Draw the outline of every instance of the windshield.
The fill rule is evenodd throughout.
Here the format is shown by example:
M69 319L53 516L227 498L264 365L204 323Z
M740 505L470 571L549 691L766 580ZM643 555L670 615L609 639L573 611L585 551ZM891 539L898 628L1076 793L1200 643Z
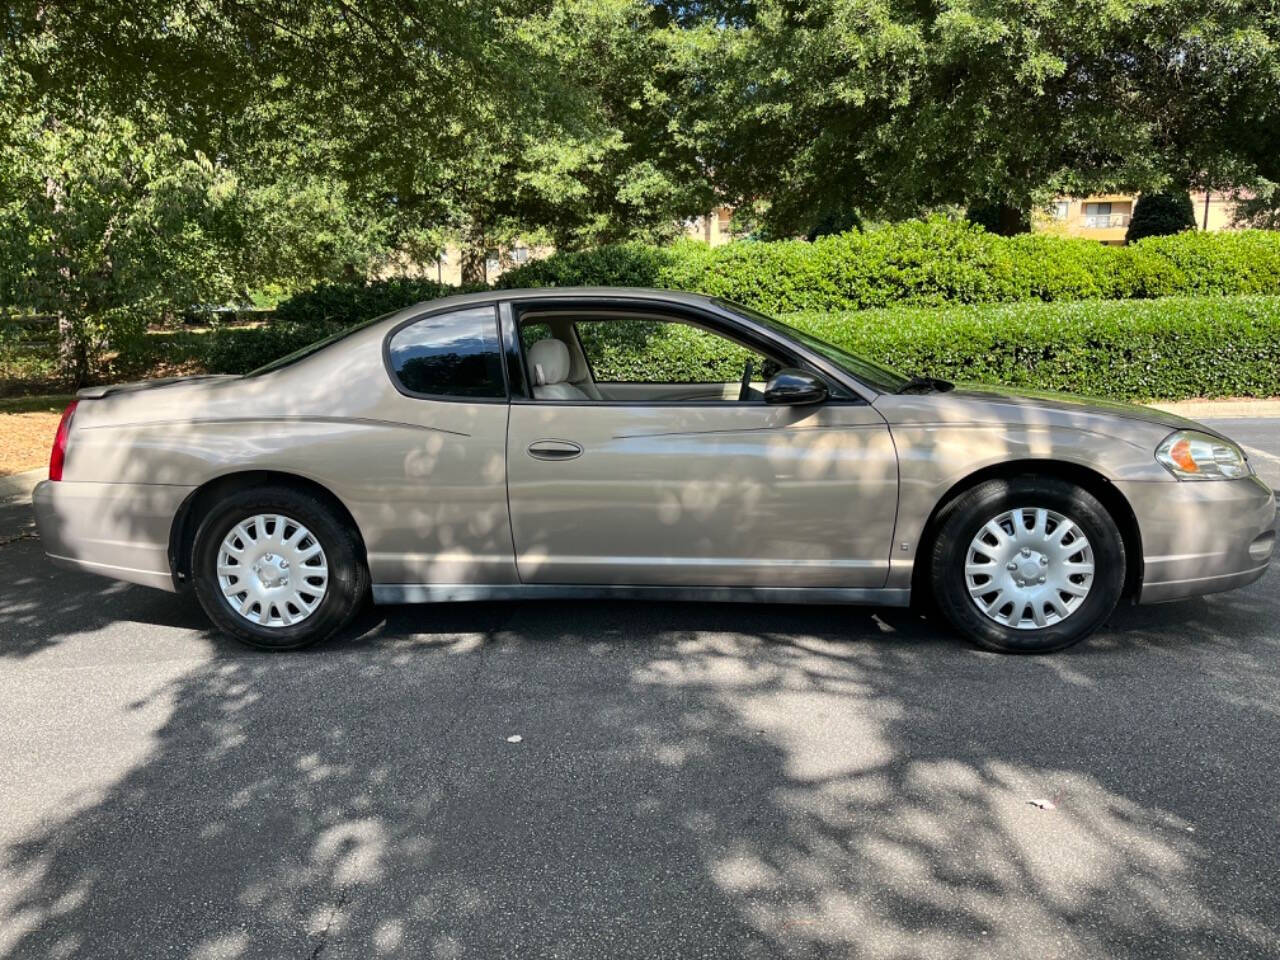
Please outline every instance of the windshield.
M856 355L751 308L718 298L715 303L727 311L750 320L797 341L822 356L866 385L882 393L895 393L912 382L910 378L886 366Z
M252 377L271 372L295 363L373 324L392 316L396 310L343 329L327 337L316 341L251 371L246 376Z

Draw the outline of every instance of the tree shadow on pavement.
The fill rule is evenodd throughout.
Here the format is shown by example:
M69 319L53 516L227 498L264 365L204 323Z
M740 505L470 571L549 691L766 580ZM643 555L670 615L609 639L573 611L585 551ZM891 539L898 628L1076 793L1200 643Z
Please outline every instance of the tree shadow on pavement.
M1145 615L1117 614L1133 635L1106 635L1073 656L1009 659L971 651L903 611L627 603L467 605L373 610L344 639L298 656L223 655L185 670L155 694L160 712L147 755L75 810L52 810L5 847L0 871L0 957L196 957L963 957L1270 956L1280 943L1274 774L1280 737L1275 636L1219 638L1223 623L1244 630L1271 601L1260 591ZM1224 695L1196 685L1205 670L1250 668L1257 685Z
M204 632L209 624L193 596L177 596L156 590L142 589L96 576L59 569L46 559L39 539L31 538L2 545L4 588L0 598L0 662L4 658L23 659L52 648L68 637L91 634L132 622L154 627L168 627Z

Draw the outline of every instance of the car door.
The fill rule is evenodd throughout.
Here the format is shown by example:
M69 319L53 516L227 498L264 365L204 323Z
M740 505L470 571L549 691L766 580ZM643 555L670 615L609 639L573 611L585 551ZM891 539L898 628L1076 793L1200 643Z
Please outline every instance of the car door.
M759 384L748 383L749 400L737 400L739 389L711 348L710 377L678 384L627 383L625 373L638 368L651 381L665 369L689 371L691 355L707 352L695 339L655 336L646 341L650 353L638 355L617 337L612 345L605 329L584 337L579 329L577 339L593 374L577 399L513 398L507 429L508 494L518 574L525 583L695 586L879 588L885 584L897 501L897 462L887 425L871 405L851 396L811 406L765 405ZM745 347L761 365L789 360L694 323L698 330L723 342L723 356L740 358ZM688 316L672 316L669 322L690 325ZM602 376L602 364L613 368L616 376Z

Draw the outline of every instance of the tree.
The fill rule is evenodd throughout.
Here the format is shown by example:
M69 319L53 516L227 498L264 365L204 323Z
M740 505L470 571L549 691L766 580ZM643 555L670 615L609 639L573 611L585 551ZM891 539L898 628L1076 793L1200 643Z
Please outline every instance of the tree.
M1271 197L1280 174L1280 8L1244 0L1006 0L873 4L844 0L702 0L695 4L665 0L307 0L87 0L74 4L19 0L8 6L2 71L27 78L3 97L8 114L132 123L140 142L167 135L235 180L235 271L242 279L280 276L292 284L365 272L396 250L425 261L449 241L461 241L470 279L479 279L486 251L531 234L565 248L674 235L680 220L723 202L758 212L761 235L801 235L844 225L999 202L998 230L1011 230L1054 193L1241 185ZM14 143L12 130L0 123L0 141Z
M1135 206L1126 234L1126 243L1132 243L1145 237L1173 234L1196 227L1195 215L1189 194L1185 191L1146 192L1140 195Z
M823 212L854 196L863 218L902 217L993 197L1018 210L1032 210L1056 193L1157 189L1171 182L1196 186L1246 185L1259 175L1280 183L1280 11L1273 5L1213 0L1120 0L1108 4L1044 0L943 0L939 3L860 4L839 0L761 0L751 5L726 3L683 7L672 43L683 59L677 134L698 145L721 191L734 201L767 200L772 227L800 234Z
M965 219L981 226L989 232L1004 236L1010 236L1030 231L1030 218L1026 211L1007 203L978 201L970 204L965 213Z
M342 206L375 222L388 246L431 257L446 239L459 240L471 269L482 265L486 249L537 231L562 247L669 235L679 217L704 210L711 199L692 149L663 134L671 106L657 66L666 51L652 27L650 7L638 0L515 0L497 7L486 0L384 0L248 4L235 0L99 0L73 7L30 0L11 5L9 26L17 57L39 93L69 100L87 92L110 112L136 119L140 104L159 115L188 143L227 164L247 183L265 187L299 179L298 153L329 182L341 184Z
M149 320L186 307L231 296L236 285L227 265L235 261L224 219L236 184L226 172L172 136L144 137L133 123L89 117L63 118L49 114L29 114L8 125L9 135L0 149L0 304L23 306L56 317L62 366L76 386L98 372L104 353L142 334Z

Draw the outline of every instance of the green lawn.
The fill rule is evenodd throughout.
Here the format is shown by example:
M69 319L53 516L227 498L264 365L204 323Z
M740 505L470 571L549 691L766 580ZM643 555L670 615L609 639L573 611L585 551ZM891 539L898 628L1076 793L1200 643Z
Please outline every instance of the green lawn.
M75 396L71 394L59 393L43 395L0 398L0 414L43 412L61 412Z

